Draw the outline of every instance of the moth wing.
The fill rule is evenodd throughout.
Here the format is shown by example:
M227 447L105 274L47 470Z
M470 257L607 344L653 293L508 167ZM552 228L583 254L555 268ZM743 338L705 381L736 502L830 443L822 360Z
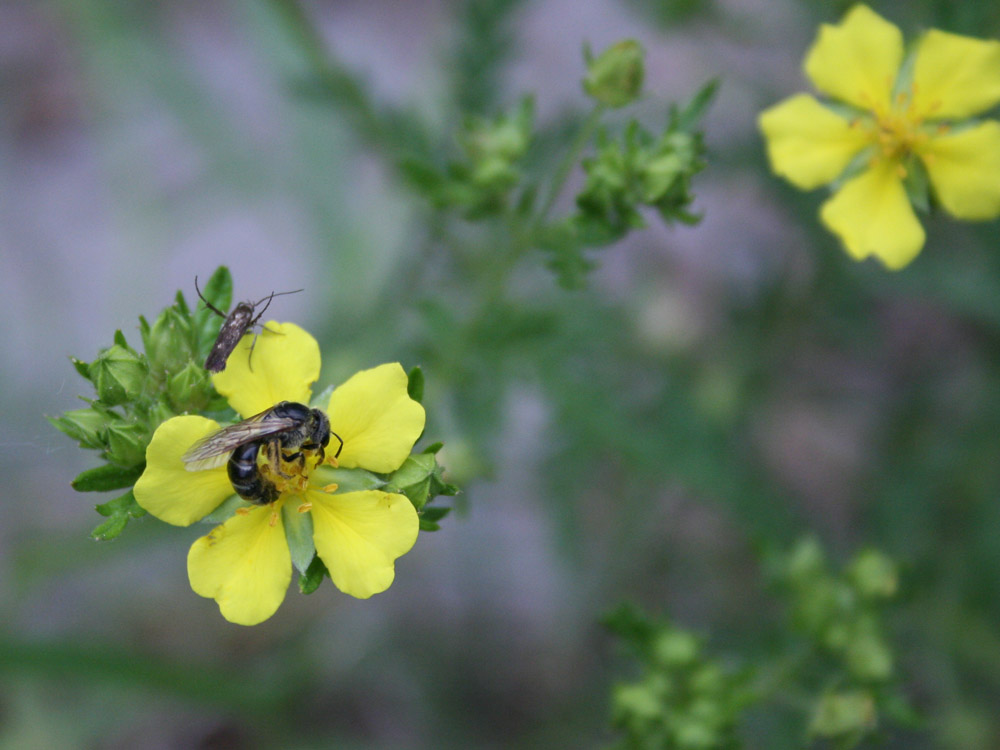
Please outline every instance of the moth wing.
M188 471L197 471L220 467L228 461L229 455L235 448L245 444L286 430L295 426L297 421L290 418L275 418L265 419L272 410L266 410L239 423L224 427L200 440L180 457Z

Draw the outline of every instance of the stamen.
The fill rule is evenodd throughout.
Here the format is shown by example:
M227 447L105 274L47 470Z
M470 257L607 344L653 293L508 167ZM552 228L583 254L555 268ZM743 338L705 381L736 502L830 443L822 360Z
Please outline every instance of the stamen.
M235 512L238 515L245 516L250 513L250 509L245 507L238 507Z
M896 172L897 176L901 179L905 179L907 175L907 171L905 167L901 164L896 164Z
M312 503L307 502L300 505L297 509L297 513L304 513L309 511L313 508Z
M338 489L339 485L336 483L331 483L321 488L324 493L332 494Z
M325 462L331 465L332 467L337 468L339 465L337 458L331 454L326 456Z
M274 527L276 526L278 519L278 514L277 510L273 510L271 514L269 521L269 526Z

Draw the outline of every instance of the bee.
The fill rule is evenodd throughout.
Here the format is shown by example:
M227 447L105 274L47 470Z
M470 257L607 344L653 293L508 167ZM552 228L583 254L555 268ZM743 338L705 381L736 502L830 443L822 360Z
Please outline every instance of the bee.
M303 291L302 289L279 293L274 292L256 302L239 302L228 315L219 310L204 297L198 288L197 277L195 277L195 284L198 295L208 308L225 319L210 353L205 361L205 369L214 373L222 371L225 367L228 358L247 331L256 326L274 297ZM256 333L250 349L250 359L256 342ZM265 305L254 318L254 313L261 304ZM252 372L252 358L249 365Z
M282 463L299 463L300 469L305 463L305 451L317 452L321 461L325 460L326 450L332 435L340 444L334 457L340 456L344 441L330 429L329 419L324 412L296 402L282 401L276 405L239 423L225 427L209 435L193 445L181 458L188 472L221 467L225 462L230 481L236 493L246 501L260 505L266 505L278 499L280 493L275 484L262 473L258 461L260 450L264 448L268 465L273 473L286 478L292 477L282 469Z

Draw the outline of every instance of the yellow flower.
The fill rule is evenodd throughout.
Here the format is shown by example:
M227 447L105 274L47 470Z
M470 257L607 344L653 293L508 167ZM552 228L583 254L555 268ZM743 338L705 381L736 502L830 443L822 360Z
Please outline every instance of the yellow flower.
M804 63L806 74L818 90L837 102L828 106L806 93L794 96L761 113L759 124L765 136L772 169L802 190L835 182L836 193L821 207L821 221L841 239L849 253L858 261L873 254L892 270L902 268L918 254L926 237L911 205L904 180L926 174L940 205L958 219L987 220L1000 215L1000 121L961 122L1000 103L1000 44L930 29L917 43L911 58L905 58L901 31L864 5L855 5L838 25L824 24Z
M301 468L295 463L281 464L290 478L267 474L281 492L275 503L263 506L244 504L230 518L193 544L188 555L188 575L194 592L216 600L224 617L235 624L255 625L276 612L291 581L293 551L298 550L297 566L302 570L315 551L325 564L335 585L343 592L362 599L385 590L393 581L395 559L410 550L418 534L418 514L405 495L366 489L337 493L329 472L317 456L308 456ZM424 408L407 395L407 375L397 362L357 373L332 393L327 408L331 428L344 442L337 464L345 468L361 468L380 473L392 472L404 462L424 427ZM234 494L225 466L199 471L187 471L181 457L198 440L219 429L218 423L198 415L174 417L158 427L146 451L147 467L133 489L138 504L167 523L186 526L205 517ZM216 388L245 419L285 400L308 404L312 386L321 371L317 341L296 325L270 322L253 349L251 371L249 352L251 336L246 336L230 357L226 369L212 378ZM340 444L332 437L330 453Z

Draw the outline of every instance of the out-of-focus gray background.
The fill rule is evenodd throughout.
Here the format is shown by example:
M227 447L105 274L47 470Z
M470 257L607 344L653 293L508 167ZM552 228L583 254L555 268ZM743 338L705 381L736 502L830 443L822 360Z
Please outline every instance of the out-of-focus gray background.
M728 644L738 642L741 617L770 605L755 579L746 512L764 529L815 532L841 552L874 542L909 560L925 588L914 597L969 616L906 621L905 642L934 652L903 657L933 714L933 742L954 747L995 747L997 679L971 665L1000 663L995 605L996 555L978 535L1000 527L992 474L971 490L962 484L970 444L987 453L997 443L993 407L970 405L996 383L995 280L996 224L967 228L936 218L918 269L892 277L873 265L842 271L845 287L824 286L830 308L848 312L827 327L810 301L823 265L847 265L835 241L816 229L816 199L800 197L768 174L754 120L760 109L806 86L798 67L820 21L835 21L846 4L742 0L680 3L544 0L517 3L509 18L511 47L492 97L504 107L533 91L540 124L588 106L580 88L583 42L598 50L625 36L639 39L647 51L646 120L662 122L664 102L684 98L714 75L724 82L706 123L711 162L695 183L701 226L668 229L657 224L602 253L588 293L619 309L631 327L621 333L638 351L706 366L695 389L707 414L753 414L743 446L782 497L742 508L666 474L635 503L628 452L574 456L576 478L593 471L592 489L552 512L546 462L567 447L561 413L535 382L511 383L485 439L442 410L431 413L427 437L442 440L464 486L462 509L399 561L394 587L369 601L352 600L327 585L308 598L292 590L276 617L253 629L230 625L186 584L186 548L205 528L174 529L144 518L111 544L90 541L98 498L72 492L68 481L95 461L43 421L90 396L67 357L91 360L119 327L138 346L137 316L152 317L220 265L231 267L238 300L304 287L304 293L275 299L271 311L322 336L325 385L366 366L407 356L405 294L394 270L411 253L425 209L331 109L295 91L303 59L266 2L7 1L0 6L0 464L4 521L0 527L0 747L176 748L199 747L582 747L607 742L607 688L616 676L611 647L597 619L626 595ZM379 101L410 104L443 133L454 127L441 105L450 79L449 58L467 2L353 1L308 4L330 48L372 86ZM887 412L897 416L899 392L916 387L932 408L915 407L924 427L900 437L901 445L980 430L942 458L932 499L883 498L859 495L873 474L908 471L905 461L885 469ZM762 310L779 288L784 320L818 318L768 349L740 350L742 315L764 330L773 323ZM948 20L947 2L879 5L909 32ZM643 413L642 392L617 392L614 376L594 393ZM733 382L757 374L774 386L750 402ZM965 28L979 16L953 9L951 30L987 36L999 27ZM568 295L539 273L537 295ZM488 444L490 471L482 476L474 453ZM426 370L430 390L449 375ZM750 375L733 363L757 362Z

